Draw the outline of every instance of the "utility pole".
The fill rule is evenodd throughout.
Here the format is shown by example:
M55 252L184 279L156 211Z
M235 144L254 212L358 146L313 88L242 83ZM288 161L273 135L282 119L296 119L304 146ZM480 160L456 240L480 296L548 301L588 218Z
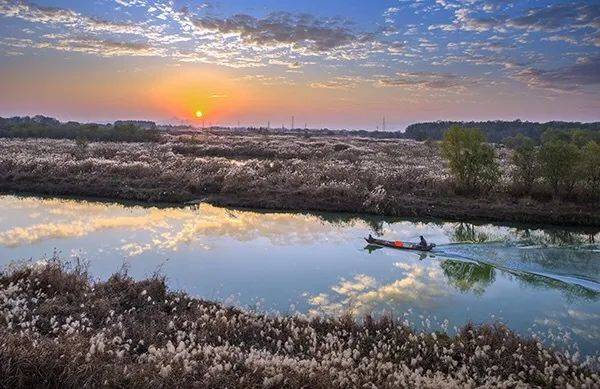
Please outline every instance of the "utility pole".
M292 116L291 124L291 128L293 131L294 127L294 118L295 120L294 116Z
M385 116L383 116L382 129L384 131L386 131L386 120Z

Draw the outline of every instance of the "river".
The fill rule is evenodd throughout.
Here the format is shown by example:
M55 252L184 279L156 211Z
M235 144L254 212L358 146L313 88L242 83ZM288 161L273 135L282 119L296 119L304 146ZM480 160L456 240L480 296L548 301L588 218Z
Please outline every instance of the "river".
M600 233L564 229L410 220L339 214L280 213L227 209L204 204L186 207L153 207L81 200L9 196L0 196L0 265L5 267L15 262L48 260L55 256L67 261L84 260L92 277L101 280L124 268L137 279L159 274L166 276L169 287L200 297L263 312L337 315L349 312L357 317L386 313L420 328L452 330L466 323L501 322L520 333L540 336L550 344L576 346L584 353L598 353L600 346ZM418 241L419 234L438 245L428 254L367 247L363 239L368 233L393 240Z

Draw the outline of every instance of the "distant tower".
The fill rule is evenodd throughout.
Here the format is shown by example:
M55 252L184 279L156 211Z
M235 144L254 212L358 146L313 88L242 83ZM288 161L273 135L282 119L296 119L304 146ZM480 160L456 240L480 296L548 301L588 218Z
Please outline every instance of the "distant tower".
M386 120L385 116L383 116L382 129L384 132L386 129Z
M268 121L267 129L270 129L270 121Z
M294 129L294 118L295 120L294 116L292 116L291 125L291 129Z

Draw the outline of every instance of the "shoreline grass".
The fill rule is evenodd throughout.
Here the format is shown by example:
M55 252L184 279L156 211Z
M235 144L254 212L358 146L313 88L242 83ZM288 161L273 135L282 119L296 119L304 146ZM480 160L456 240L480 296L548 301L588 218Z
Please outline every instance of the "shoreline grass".
M457 334L417 332L387 317L376 320L367 317L360 323L348 317L310 319L297 316L270 316L243 311L169 291L160 276L136 282L124 273L116 274L105 282L91 282L85 268L78 266L69 268L57 259L32 266L16 266L0 275L0 387L196 387L263 388L428 387L432 388L489 386L500 387L597 387L600 383L597 368L578 362L576 357L547 348L535 339L521 337L500 324L464 326Z
M508 178L511 170L510 151L500 147L498 152L502 176L495 191L484 195L470 196L456 192L446 164L436 143L405 140L377 140L357 138L303 138L298 136L218 135L207 133L195 137L171 136L161 142L141 143L92 142L82 146L77 141L45 139L0 139L0 191L52 195L86 196L119 200L178 203L202 199L216 205L269 209L365 213L389 216L434 218L563 225L600 226L600 215L597 211L597 204L575 194L572 200L553 200L542 182L533 186L531 196L521 197L514 195Z

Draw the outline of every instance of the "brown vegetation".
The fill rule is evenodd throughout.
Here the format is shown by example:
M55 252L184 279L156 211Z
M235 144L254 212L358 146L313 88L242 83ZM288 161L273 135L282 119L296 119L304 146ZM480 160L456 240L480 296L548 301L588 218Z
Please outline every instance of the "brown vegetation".
M516 197L510 181L512 168L509 149L496 147L501 175L496 179L493 191L475 197L456 192L438 143L407 140L378 140L357 138L216 134L204 133L196 136L165 136L162 142L136 143L92 142L83 145L71 140L29 139L0 139L0 190L28 192L39 194L88 196L130 200L176 202L204 199L216 204L275 209L284 209L363 212L397 216L428 217L584 225L600 225L600 215L595 204L577 201L576 197L568 201L552 201L551 190L542 182L537 183L529 195Z
M576 358L545 347L538 340L522 338L501 325L466 326L456 334L416 332L386 317L375 321L368 317L359 323L347 317L309 319L295 316L273 317L242 311L169 291L160 277L136 282L123 273L115 275L105 282L91 283L81 266L68 271L60 261L52 260L32 267L20 266L0 276L0 387L193 387L234 388L275 387L279 388L426 387L597 387L600 383L596 368L589 360L580 364Z

